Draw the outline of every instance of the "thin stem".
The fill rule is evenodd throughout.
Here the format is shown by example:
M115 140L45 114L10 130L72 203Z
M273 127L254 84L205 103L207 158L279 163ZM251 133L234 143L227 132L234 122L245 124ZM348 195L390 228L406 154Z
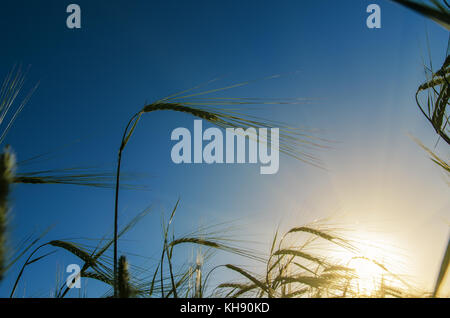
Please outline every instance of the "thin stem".
M118 272L118 259L117 257L118 253L117 249L118 243L118 205L119 193L120 173L122 153L125 147L128 140L132 133L141 113L137 113L130 119L125 129L121 143L118 154L118 158L116 176L115 199L114 222L114 297L117 298L118 294L117 284ZM131 123L136 119L135 123L129 134L127 136L128 129Z
M165 245L164 245L161 257L161 264L160 271L161 287L161 298L164 298L164 289L163 270L163 266L165 250Z
M25 267L29 265L29 262L32 256L41 248L47 245L48 245L48 242L37 247L29 256L22 267L17 277L10 295L10 297L11 299L14 295L16 288L21 277L24 271Z
M170 253L168 248L166 248L166 253L168 261L169 269L171 280L174 296L174 298L178 298L177 290L176 285L174 279L172 265L171 260ZM165 238L165 243L164 243L167 247L167 241Z
M117 260L118 250L117 252L118 230L118 207L119 187L120 173L122 149L120 149L118 156L118 162L116 176L115 202L114 223L114 297L117 297L118 293L117 286L117 278L118 273Z

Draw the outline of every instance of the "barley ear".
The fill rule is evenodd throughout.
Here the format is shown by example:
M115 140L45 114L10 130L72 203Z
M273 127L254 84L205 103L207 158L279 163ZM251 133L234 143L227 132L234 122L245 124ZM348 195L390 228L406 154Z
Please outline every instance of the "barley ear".
M121 256L119 259L118 274L118 280L117 284L118 288L118 292L119 298L130 298L131 296L131 291L129 283L129 280L128 263L125 256Z
M14 177L15 159L14 155L11 151L8 146L0 156L0 282L3 278L6 270L6 239L8 211L8 197L10 190L10 186L13 182Z
M196 271L196 277L195 290L194 292L195 298L203 298L202 287L202 272L203 258L200 251L199 253L198 251L196 263L196 268L195 273Z

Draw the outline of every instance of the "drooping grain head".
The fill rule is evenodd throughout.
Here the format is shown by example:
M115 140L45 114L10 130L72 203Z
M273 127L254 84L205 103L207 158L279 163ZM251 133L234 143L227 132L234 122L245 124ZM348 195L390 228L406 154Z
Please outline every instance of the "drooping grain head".
M8 209L8 197L10 190L10 185L13 183L15 166L15 157L11 150L7 147L4 151L0 156L0 282L3 278L5 273L6 261L6 245Z
M181 104L177 103L164 103L158 102L145 106L142 111L144 113L160 110L169 110L181 112L188 113L194 116L208 121L213 122L219 121L219 117L211 112L202 110L196 108L185 106Z

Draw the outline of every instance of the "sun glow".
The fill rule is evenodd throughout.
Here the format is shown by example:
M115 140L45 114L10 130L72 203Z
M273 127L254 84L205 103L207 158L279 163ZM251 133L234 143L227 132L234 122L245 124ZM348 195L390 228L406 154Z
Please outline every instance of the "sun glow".
M349 263L348 267L354 269L355 273L354 287L356 292L361 296L365 295L370 296L375 294L382 288L384 275L383 270L374 260L364 257L355 257Z
M411 285L404 279L405 269L402 264L407 263L398 248L394 248L393 240L386 241L386 237L381 238L369 232L358 231L358 240L354 244L357 251L348 251L332 252L333 256L345 267L352 270L353 275L348 287L348 292L357 297L401 297L402 293L410 290Z

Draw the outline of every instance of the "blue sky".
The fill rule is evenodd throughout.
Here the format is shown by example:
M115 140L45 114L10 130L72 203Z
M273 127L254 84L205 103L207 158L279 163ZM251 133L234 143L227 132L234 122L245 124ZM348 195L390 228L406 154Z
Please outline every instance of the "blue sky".
M144 117L124 154L123 169L149 176L139 181L150 187L150 191L123 191L121 195L121 224L151 204L155 210L129 234L120 248L124 251L150 257L160 254L160 213L169 212L177 199L181 200L175 223L176 233L189 232L202 225L236 221L238 235L261 243L261 250L267 249L277 224L281 222L285 228L326 217L356 226L363 232L383 233L410 258L411 273L436 272L448 234L448 188L441 172L408 136L408 131L428 145L434 145L436 137L416 107L414 97L415 89L424 79L421 55L427 56L426 31L429 37L429 47L436 65L443 62L449 32L413 13L388 1L195 1L77 1L82 10L82 28L72 30L65 27L67 1L2 1L0 12L0 33L2 41L0 71L3 77L15 63L31 64L27 85L40 81L39 88L16 122L7 139L20 160L71 144L53 158L34 165L35 169L64 168L78 166L98 166L105 170L113 170L122 133L128 119L146 103L220 76L224 77L216 87L239 81L280 73L287 74L278 79L263 81L229 91L223 96L240 97L308 97L321 99L312 104L266 108L257 114L293 125L322 129L322 136L336 141L332 149L318 153L329 169L325 172L281 155L279 172L275 175L260 175L256 165L174 165L170 158L170 132L177 127L192 127L194 118L178 113L159 112ZM99 238L112 232L114 190L52 185L18 185L13 192L12 239L17 242L31 232L55 225L45 239L78 238ZM27 270L18 291L18 296L47 296L55 284L55 271L77 261L61 251ZM373 2L381 6L382 29L372 30L366 27L366 6ZM0 296L8 295L16 269L0 286ZM88 296L102 295L104 288L89 281ZM214 262L245 262L232 256L219 254ZM428 286L435 276L427 273L420 282ZM449 151L441 144L437 151L448 159ZM140 265L152 262L130 256L132 262ZM418 230L425 235L417 240Z

